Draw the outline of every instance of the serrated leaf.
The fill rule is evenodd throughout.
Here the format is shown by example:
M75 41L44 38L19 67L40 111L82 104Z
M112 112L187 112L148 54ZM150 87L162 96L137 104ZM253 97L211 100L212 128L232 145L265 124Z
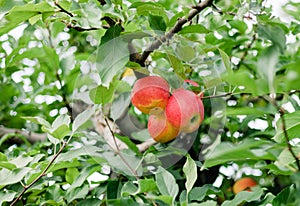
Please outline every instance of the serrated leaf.
M17 193L13 191L1 191L0 194L0 205L1 205L5 202L11 202L13 200Z
M262 195L263 195L264 189L260 188L253 188L252 191L243 191L238 193L234 198L235 199L230 200L226 200L221 206L227 206L238 205L243 202L249 202L259 200Z
M119 82L118 81L114 81L108 86L110 87L106 87L102 85L101 85L91 90L90 91L89 95L92 101L96 104L102 104L104 105L113 101L114 94L116 89Z
M202 168L206 168L225 163L231 161L243 161L251 159L257 160L264 159L274 160L277 158L272 155L266 151L266 147L267 148L272 146L272 142L268 141L258 140L249 140L251 139L234 144L227 142L221 142L218 146L217 144L216 148L205 156L205 161Z
M65 196L66 198L68 203L69 203L76 199L81 199L85 198L89 191L89 186L86 184L82 185L84 186L77 187L67 191L66 195Z
M96 66L98 71L101 78L101 81L103 85L109 85L115 75L120 73L124 70L125 66L128 62L130 53L128 47L128 43L124 41L119 37L111 39L104 44L98 47L97 53Z
M39 125L46 126L44 127L50 128L51 126L51 124L47 121L44 119L40 117L31 117L27 116L25 117L21 117L24 119L30 121Z
M258 72L261 76L263 80L264 79L267 80L270 93L274 93L276 92L274 82L276 75L276 65L278 61L280 52L277 46L271 46L267 48L258 59Z
M148 18L149 18L149 22L150 26L153 30L161 31L165 31L167 26L166 25L166 24L163 17L159 16L153 15L150 14Z
M54 13L54 8L49 5L48 3L44 2L37 4L27 4L20 6L16 6L11 9L5 17L1 19L0 24L0 36L6 33L12 29L16 27L21 23L27 20L36 15L48 13Z
M5 168L9 170L12 170L17 168L15 164L8 162L4 161L0 161L0 168Z
M202 33L206 34L204 33L208 33L211 31L209 30L205 27L203 25L197 24L199 25L191 25L183 27L183 29L178 33L181 34L196 33L202 34Z
M63 138L69 134L70 134L70 131L69 127L71 120L69 115L63 114L65 115L59 115L53 122L50 130L49 131L52 136L58 139L62 139Z
M221 57L227 72L229 73L233 73L232 72L231 64L229 56L222 50L220 48L217 50L219 50Z
M0 170L0 185L8 185L13 184L19 182L27 175L29 171L33 170L32 169L27 167L22 167L24 168L17 168L11 171L11 170L4 169Z
M299 137L300 125L300 111L296 111L292 113L288 113L284 114L285 122L285 128L289 139L297 138ZM285 142L285 136L284 131L282 126L282 122L281 118L280 118L277 123L277 132L275 136L272 138L277 142Z
M173 175L163 168L161 167L160 166L155 174L156 182L156 184L161 194L164 195L168 196L173 197L173 201L174 201L179 192L179 188Z
M87 109L81 113L77 115L73 122L72 129L72 131L73 133L79 129L82 125L88 121L95 112L95 107L93 107L88 109Z
M193 187L193 186L197 179L197 168L196 164L192 158L191 159L190 155L187 155L187 158L185 163L183 167L183 171L186 177L185 187L187 191L187 193L189 193Z
M128 146L128 148L135 152L137 154L139 154L139 150L135 143L132 142L129 137L120 135L119 134L115 134L115 138L116 137Z

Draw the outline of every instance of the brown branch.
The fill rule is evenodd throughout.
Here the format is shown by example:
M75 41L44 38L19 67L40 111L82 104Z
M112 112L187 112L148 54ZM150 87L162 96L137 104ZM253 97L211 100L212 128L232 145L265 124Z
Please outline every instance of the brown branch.
M287 146L289 151L293 157L295 159L298 170L299 172L300 170L300 164L299 159L296 155L294 151L292 150L292 146L289 141L288 133L287 133L285 117L284 114L285 116L285 110L281 107L280 106L279 111L280 115L282 124L282 128L286 142ZM276 106L278 106L277 103Z
M136 62L138 63L143 66L144 66L145 62L148 57L153 51L157 49L165 42L170 39L174 36L174 34L178 33L187 22L191 20L198 14L203 10L211 5L212 5L213 0L204 0L206 1L200 3L196 6L193 7L193 8L188 15L188 17L187 18L183 17L184 18L179 18L175 25L163 36L156 40L146 48L144 52L142 53L141 58Z
M47 137L46 134L40 133L31 132L24 130L12 128L7 128L3 126L0 126L0 136L2 136L6 134L19 134L27 138L29 142L33 143L38 141L42 141L46 140Z
M268 96L264 96L263 98L272 104L279 112L282 125L282 128L281 128L283 132L287 147L292 156L295 160L298 170L299 172L300 170L300 164L299 159L295 153L292 149L292 145L291 145L287 131L286 124L285 116L285 112L284 108L283 108L277 104L277 102L272 98Z
M70 12L66 10L60 5L59 5L57 1L54 2L54 4L61 10L59 11L65 13L71 17L74 17L74 15Z
M25 184L21 193L19 195L10 205L11 206L15 205L22 197L25 192L31 187L39 180L44 176L46 175L46 173L50 167L61 153L66 146L67 146L67 142L63 141L63 144L59 150L53 157L41 174L33 180L30 184L26 185Z
M135 177L137 179L139 179L138 175L135 169L132 168L131 165L130 165L122 154L120 149L117 143L116 138L112 129L109 123L108 122L107 118L104 118L105 121L110 132L116 147L116 151L115 149L114 151L121 159L124 163L129 169Z
M77 26L75 26L69 23L66 24L69 29L75 29L75 30L80 32L87 31L100 30L101 28L95 27L88 28L84 28ZM104 25L101 27L105 29L106 29L110 28Z
M237 68L241 67L240 66L244 61L247 56L250 49L254 43L257 38L256 39L256 34L254 34L251 41L246 47L244 52L241 57L239 62L236 67Z

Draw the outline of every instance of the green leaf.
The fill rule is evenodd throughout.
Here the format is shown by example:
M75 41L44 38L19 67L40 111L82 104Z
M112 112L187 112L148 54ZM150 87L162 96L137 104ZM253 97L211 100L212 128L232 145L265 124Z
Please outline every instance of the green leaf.
M288 113L284 114L285 122L285 128L289 139L297 138L299 137L300 125L300 111L296 111L292 113ZM272 138L277 142L285 142L285 136L282 123L282 116L277 122L277 130L276 135Z
M182 60L187 62L193 60L191 59L195 58L195 51L193 47L188 45L178 45L176 48L176 53Z
M124 113L127 109L130 103L130 92L126 92L119 95L112 103L112 105L110 113L111 118L116 121L117 120L124 115Z
M293 201L295 197L296 191L295 192L295 187L296 186L292 185L288 187L287 187L284 189L276 196L272 202L272 205L275 206L290 205Z
M220 48L218 49L222 58L222 60L226 69L229 74L233 72L232 71L230 59L228 55L222 50Z
M106 31L103 37L101 38L100 45L101 46L110 41L111 40L112 40L119 37L122 31L122 29L119 25L115 25L113 26L106 30Z
M135 152L137 154L139 154L140 153L138 148L135 143L132 142L129 137L120 135L119 134L115 134L115 138L116 137L128 146L128 148Z
M55 202L59 202L63 200L65 195L64 191L62 190L58 184L54 184L54 185L49 186L48 185L47 190L45 195L46 199L50 200L54 200Z
M95 107L92 107L87 109L81 113L77 115L73 122L72 129L72 131L73 133L79 129L82 125L88 121L95 112Z
M196 25L191 25L183 27L183 29L178 33L181 34L196 33L201 34L205 34L211 32L210 30L209 30L204 26L200 24Z
M192 189L188 195L189 197L189 201L197 201L201 202L207 195L214 194L218 194L222 193L215 187L211 185L207 184L200 187L196 187L192 188Z
M157 191L157 189L156 182L152 179L139 179L137 185L131 182L126 182L122 188L121 193L122 196L135 195L143 193L154 192L152 191Z
M13 191L1 191L0 194L0 205L1 205L5 202L11 202L13 200L17 193Z
M88 206L86 205L91 206L97 206L101 205L101 200L97 198L90 198L83 200L77 203L76 205L79 206Z
M231 20L233 21L229 21L229 23L231 27L236 29L242 34L244 34L248 27L246 23L244 21L238 20Z
M153 30L161 31L165 31L167 27L163 17L161 16L152 15L150 14L148 18L150 26Z
M17 168L16 165L9 162L4 161L0 161L0 168L5 168L9 170L12 170Z
M68 191L81 186L88 177L93 173L100 170L101 168L101 166L97 164L98 165L91 165L87 167L84 168L80 173L75 180L71 185L69 189L68 187Z
M278 47L280 52L284 52L286 48L286 38L284 30L280 27L276 25L272 25L268 24L269 25L263 25L259 24L258 27L258 35L262 38L273 41L272 42L274 47Z
M65 196L67 200L68 204L69 203L76 199L84 199L88 193L89 191L89 186L86 184L83 185L75 188L73 188L70 190L68 190Z
M252 191L244 191L237 193L233 200L228 200L224 201L222 205L220 206L227 206L238 205L244 202L249 202L259 200L260 198L263 194L264 190L261 188L253 188Z
M258 140L247 139L249 140L238 142L240 143L234 144L227 142L222 142L218 145L216 147L214 150L206 155L205 158L206 159L203 165L203 168L206 168L225 163L231 161L243 161L251 159L258 160L262 159L269 160L274 160L277 158L267 152L267 148L272 146L272 142L268 141Z
M143 169L141 163L141 159L138 157L133 153L129 154L125 153L125 151L121 151L120 153L122 156L122 158L121 159L119 155L115 155L115 153L111 152L105 152L103 153L103 157L107 160L108 164L120 172L120 173L131 176L138 175L138 176L142 175ZM125 158L126 162L125 164L124 160Z
M16 27L21 23L27 20L36 15L44 14L49 13L51 14L54 13L54 8L49 5L48 3L44 2L37 4L26 4L22 6L16 6L11 9L5 17L0 22L0 35L2 35L6 33L12 29Z
M53 121L51 129L49 131L52 136L58 139L62 139L69 134L70 134L70 131L69 127L71 120L69 115L63 114L65 115L60 115Z
M17 168L11 171L12 170L2 169L0 172L0 185L8 185L20 182L28 173L28 172L32 170L33 169L26 167L22 167L24 168Z
M192 158L191 159L190 155L187 155L187 158L185 164L183 166L183 171L186 177L185 187L187 191L187 193L189 193L193 187L193 186L196 181L198 176L197 175L197 168L196 164Z
M73 167L69 167L71 168L67 168L65 175L66 181L70 184L72 184L74 181L79 175L80 174L77 168Z
M91 89L89 95L92 101L96 104L102 104L104 105L113 101L114 94L117 87L119 83L119 81L112 81L108 88L102 85L99 86L95 88Z
M156 184L161 194L164 195L168 196L173 197L173 201L174 201L179 191L179 188L173 175L163 168L161 167L160 166L155 174L156 182Z
M129 55L130 55L128 47L128 44L119 37L118 38L114 38L102 45L98 47L97 53L96 66L100 76L103 85L109 85L113 78L116 74L120 74L124 69L129 60Z
M274 82L276 75L276 65L278 61L280 52L279 51L278 47L274 46L271 46L266 49L259 58L258 61L258 72L261 76L263 79L267 80L268 84L269 90L271 93L275 93L276 92Z
M40 117L32 117L26 116L28 117L21 117L24 119L30 121L39 125L41 125L47 128L50 128L51 126L51 124L47 121L44 119Z

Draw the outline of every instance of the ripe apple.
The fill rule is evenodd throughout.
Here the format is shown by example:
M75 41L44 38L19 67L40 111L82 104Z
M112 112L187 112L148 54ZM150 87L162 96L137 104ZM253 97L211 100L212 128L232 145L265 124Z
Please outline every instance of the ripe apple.
M242 178L236 181L233 186L233 192L236 194L241 191L246 190L251 191L250 188L257 185L257 182L253 179L249 177L246 177Z
M166 107L166 115L171 124L180 129L181 132L189 133L194 131L198 129L204 118L204 107L202 102L200 98L196 94L191 91L182 88L174 90L172 96L170 97Z
M176 138L179 132L179 129L175 127L169 122L167 118L166 119L165 111L157 109L155 109L154 112L151 112L148 121L148 130L150 134L150 135L156 142L165 143L170 141Z
M131 98L132 103L136 107L142 112L146 114L149 114L150 110L156 107L162 108L163 109L165 108L170 95L168 82L164 79L160 77L156 76L148 76L137 80L133 87Z

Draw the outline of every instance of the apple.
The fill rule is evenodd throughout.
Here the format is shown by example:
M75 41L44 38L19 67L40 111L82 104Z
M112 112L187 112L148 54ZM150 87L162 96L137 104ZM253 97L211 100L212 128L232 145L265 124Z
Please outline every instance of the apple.
M251 191L250 188L257 185L257 182L253 179L249 177L246 177L242 178L236 181L233 186L233 192L236 194L242 191L246 190Z
M172 125L180 129L181 132L189 133L194 131L198 129L204 118L204 107L202 102L200 98L196 94L191 91L183 89L184 88L180 88L173 91L172 96L170 97L166 107L166 114L167 118Z
M164 79L160 77L156 76L148 76L137 80L133 87L131 98L132 104L142 112L146 114L149 114L150 110L157 107L164 109L165 108L168 101L170 95L169 88L170 88L168 82Z
M170 141L176 138L179 132L179 129L171 124L166 117L165 112L166 111L161 110L160 112L159 109L155 109L152 113L151 111L148 121L148 130L150 135L156 142L165 143Z

